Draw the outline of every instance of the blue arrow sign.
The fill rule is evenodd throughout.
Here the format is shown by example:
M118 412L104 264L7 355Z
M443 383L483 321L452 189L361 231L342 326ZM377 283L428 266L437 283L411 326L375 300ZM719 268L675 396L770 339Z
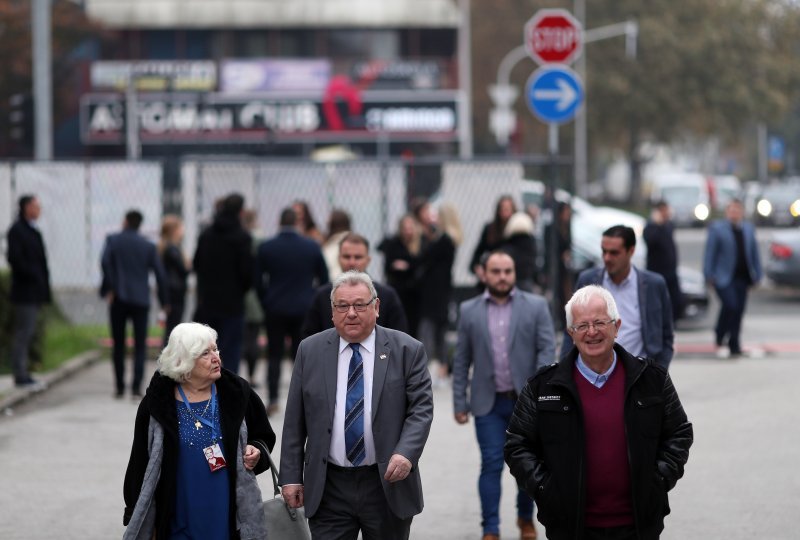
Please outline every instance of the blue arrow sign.
M546 123L562 123L572 120L584 99L584 94L582 82L578 74L565 65L551 64L536 70L530 77L526 85L526 95L529 108L539 119Z

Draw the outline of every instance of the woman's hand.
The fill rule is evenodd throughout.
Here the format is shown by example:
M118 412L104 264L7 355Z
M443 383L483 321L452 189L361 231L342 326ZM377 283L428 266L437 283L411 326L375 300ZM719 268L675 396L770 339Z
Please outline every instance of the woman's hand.
M253 446L248 444L245 449L245 454L244 452L243 459L244 465L247 470L253 470L258 462L260 458L260 450Z

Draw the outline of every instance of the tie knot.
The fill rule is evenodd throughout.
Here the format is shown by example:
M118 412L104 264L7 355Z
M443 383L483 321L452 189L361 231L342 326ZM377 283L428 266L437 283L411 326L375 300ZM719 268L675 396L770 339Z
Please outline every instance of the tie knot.
M359 343L350 343L349 345L351 349L352 349L354 354L358 354L359 352Z

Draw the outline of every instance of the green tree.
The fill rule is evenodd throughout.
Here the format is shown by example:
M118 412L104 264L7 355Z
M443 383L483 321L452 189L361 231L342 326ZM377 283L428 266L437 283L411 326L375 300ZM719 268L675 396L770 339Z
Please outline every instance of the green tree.
M0 155L8 155L12 147L9 140L11 96L30 96L32 92L32 47L30 1L0 0ZM71 0L53 0L52 5L52 49L54 104L54 112L56 123L64 112L75 107L78 99L67 82L73 75L74 66L73 53L76 47L90 37L103 37L101 28L88 20L82 8Z
M605 0L587 3L588 28L630 19L639 22L638 57L632 61L624 59L619 44L600 42L587 46L588 121L593 149L610 148L626 149L631 166L632 186L630 197L635 203L639 199L642 158L639 151L644 141L669 143L695 137L714 136L735 143L743 128L756 122L777 123L791 111L796 98L800 74L795 57L799 46L800 6L789 0L647 0Z

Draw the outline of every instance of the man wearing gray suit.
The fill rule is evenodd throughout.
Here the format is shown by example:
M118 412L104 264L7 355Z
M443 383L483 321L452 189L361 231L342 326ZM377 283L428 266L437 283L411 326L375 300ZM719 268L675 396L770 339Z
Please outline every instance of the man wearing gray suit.
M401 332L377 326L380 304L374 285L367 274L353 270L340 275L333 283L331 294L334 328L322 331L302 341L298 349L286 404L281 451L280 481L284 498L292 508L304 506L314 538L356 539L360 530L364 540L408 539L412 517L423 510L422 488L418 463L429 433L433 416L433 402L426 354L421 343Z
M485 289L484 293L461 304L453 372L453 385L455 420L460 424L467 424L470 412L475 418L475 426L482 462L478 486L482 510L483 540L499 539L500 522L499 513L505 432L518 395L539 367L552 363L555 358L554 326L545 300L540 296L517 289L514 262L511 256L501 251L494 251L483 264ZM523 540L536 539L536 532L532 521L533 501L522 489L517 494L517 523Z

